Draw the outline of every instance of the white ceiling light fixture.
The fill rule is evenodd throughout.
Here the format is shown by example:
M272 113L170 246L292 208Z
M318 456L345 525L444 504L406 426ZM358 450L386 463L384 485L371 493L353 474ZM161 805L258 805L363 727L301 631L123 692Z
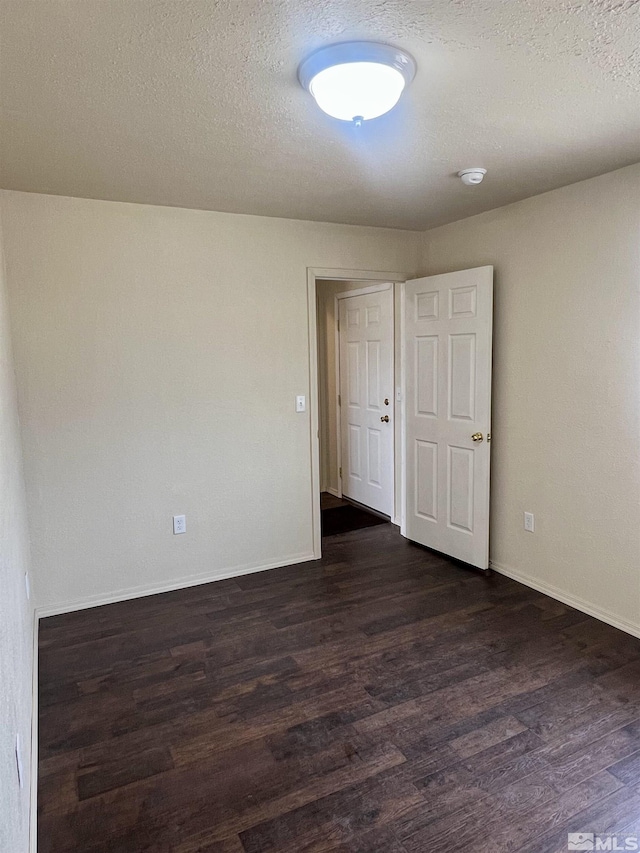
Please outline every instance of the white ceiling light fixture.
M315 52L302 62L298 70L300 84L309 91L323 111L334 118L360 125L364 121L376 118L390 111L397 103L405 87L413 80L416 70L416 63L409 54L393 46L374 42L348 42L328 46Z

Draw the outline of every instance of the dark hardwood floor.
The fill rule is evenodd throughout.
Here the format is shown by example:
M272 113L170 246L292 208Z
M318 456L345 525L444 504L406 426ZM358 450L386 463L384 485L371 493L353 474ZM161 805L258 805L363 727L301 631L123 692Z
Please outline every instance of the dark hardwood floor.
M389 524L333 537L324 543L324 560L43 620L40 631L40 726L39 853L169 853L428 853L432 851L566 851L568 831L640 832L640 641L498 575L484 577L408 543Z
M321 510L330 509L346 506L349 506L349 502L341 498L335 496L327 492L321 492L320 496Z

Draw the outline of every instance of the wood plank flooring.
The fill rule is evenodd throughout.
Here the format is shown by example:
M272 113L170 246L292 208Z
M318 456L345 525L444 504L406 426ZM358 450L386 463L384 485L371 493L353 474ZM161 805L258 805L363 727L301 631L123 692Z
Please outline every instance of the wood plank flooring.
M567 832L640 832L640 641L505 578L480 575L404 541L391 525L331 537L324 544L324 560L42 620L40 634L39 853L263 853L423 853L443 851L550 853L567 850Z
M320 496L321 506L321 510L330 509L349 505L348 501L333 495L327 492L322 492Z

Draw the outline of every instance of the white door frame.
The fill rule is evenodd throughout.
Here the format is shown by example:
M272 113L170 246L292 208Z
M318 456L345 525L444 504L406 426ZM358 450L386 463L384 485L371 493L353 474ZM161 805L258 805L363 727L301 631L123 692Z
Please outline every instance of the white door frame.
M320 464L319 437L319 413L317 315L317 279L372 282L403 284L411 275L405 272L389 271L353 270L307 267L307 294L309 357L309 409L311 465L312 548L315 559L321 558ZM398 301L398 293L396 292L394 302ZM399 315L395 304L395 317Z
M342 480L340 473L342 462L342 431L340 398L341 394L340 359L340 334L337 322L334 329L335 365L336 411L336 421L335 425L337 446L337 469L338 497L342 497ZM393 290L395 282L386 282L339 293L334 296L334 317L339 317L339 300L382 291ZM392 298L392 321L393 329L392 358L392 375L394 379L394 394L395 392L395 360L396 338L395 301ZM394 516L396 503L395 486L395 440L394 443L394 452L392 456L392 482L394 486Z

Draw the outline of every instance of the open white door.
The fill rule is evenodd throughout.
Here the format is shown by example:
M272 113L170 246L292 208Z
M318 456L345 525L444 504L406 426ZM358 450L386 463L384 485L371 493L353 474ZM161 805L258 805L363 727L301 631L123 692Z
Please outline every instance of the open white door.
M405 287L404 315L405 415L405 520L403 532L407 538L483 569L488 569L489 535L493 266L479 268L407 281Z
M393 346L393 293L391 285L360 295L339 295L340 391L342 494L388 516L393 516L394 501Z

